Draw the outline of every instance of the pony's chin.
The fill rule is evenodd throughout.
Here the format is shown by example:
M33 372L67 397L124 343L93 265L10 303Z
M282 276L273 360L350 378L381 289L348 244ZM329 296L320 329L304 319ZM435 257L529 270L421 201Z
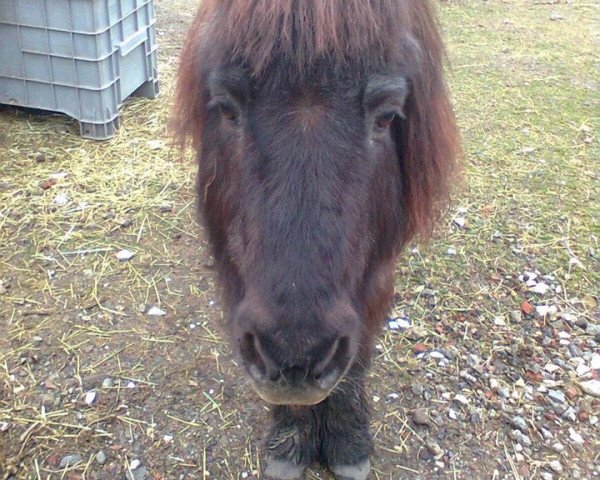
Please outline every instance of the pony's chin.
M255 384L254 388L261 399L270 404L277 405L311 406L318 404L325 400L329 395L331 391L322 391L314 389L306 389L300 390L292 389L288 390L280 389L274 389L274 390L262 388Z

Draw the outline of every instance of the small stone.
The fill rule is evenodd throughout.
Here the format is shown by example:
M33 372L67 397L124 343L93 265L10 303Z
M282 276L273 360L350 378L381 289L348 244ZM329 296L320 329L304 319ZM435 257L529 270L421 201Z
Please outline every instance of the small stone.
M412 393L416 396L421 396L424 390L423 386L420 384L416 384L416 383L411 385L411 389Z
M141 461L137 459L135 459L131 461L130 465L130 469L133 470L137 469L141 465Z
M62 469L70 467L82 462L82 457L78 454L71 454L73 455L68 455L62 458L60 462L59 467Z
M560 367L552 363L548 363L543 369L550 373L553 373L560 369Z
M587 323L586 333L592 336L595 336L600 335L600 324L595 324Z
M457 420L458 419L458 415L456 411L452 409L449 409L448 412L448 417L453 420Z
M170 443L172 442L174 438L173 435L164 435L163 437L163 441L166 443Z
M47 160L46 159L45 155L41 153L37 153L35 156L35 159L36 163L43 163Z
M10 182L3 181L1 182L0 183L0 191L7 191L11 189L12 188L12 184L8 183Z
M527 301L523 301L521 304L521 310L524 314L528 315L532 314L535 310L535 307L528 302Z
M579 377L583 377L587 375L591 370L588 366L584 364L581 364L577 366L576 371L576 375Z
M570 313L566 313L565 312L561 313L560 317L568 323L573 324L576 322L578 317L575 315Z
M405 330L411 327L411 322L404 318L396 318L388 321L388 327L393 330Z
M139 466L138 468L134 469L130 469L130 470L126 472L126 476L127 480L144 480L147 476L148 472L146 468L145 467Z
M441 458L443 456L444 452L443 450L437 442L431 438L427 438L425 442L426 447L431 454L437 459Z
M10 426L10 424L6 422L1 422L0 425L0 432L5 432L9 430Z
M591 363L590 361L590 366L592 370L600 370L600 354L598 353L594 353L592 356Z
M522 417L518 416L517 416L512 419L511 423L517 428L523 432L528 432L529 428L526 422Z
M529 288L529 291L535 293L542 295L545 295L550 289L550 287L546 284L542 282L538 283L536 283L534 287Z
M413 414L412 418L414 423L417 425L421 425L429 427L432 425L428 412L424 409L417 409Z
M95 456L96 462L101 465L105 463L107 459L107 458L106 454L102 451L99 451Z
M398 399L399 397L400 396L396 393L391 393L387 395L388 400L390 401L394 401Z
M111 378L105 378L102 383L102 388L104 389L108 389L113 388L115 384L113 379Z
M561 416L573 422L575 422L577 418L576 412L575 412L574 408L569 406L562 412Z
M536 312L539 317L542 317L551 316L557 313L558 311L557 307L553 305L547 306L549 305L539 305L535 307Z
M525 271L523 274L518 277L520 281L525 282L534 281L538 278L538 274L534 272L529 271Z
M548 472L540 472L540 476L542 479L543 480L553 480L554 478L552 474Z
M572 428L569 428L569 437L573 443L580 445L584 444L584 440L582 436Z
M575 386L570 384L565 387L565 392L567 397L572 400L578 397L581 393L579 389Z
M574 323L574 325L583 330L586 330L588 327L588 321L584 318L578 318Z
M466 224L466 219L463 217L456 217L453 221L454 224L461 229L464 229Z
M509 313L509 318L512 323L519 323L521 320L521 311L519 310L511 310Z
M165 316L166 314L167 313L158 307L154 306L148 310L147 314L151 316Z
M561 391L557 390L549 390L548 395L551 399L557 401L563 404L566 400L565 394Z
M130 260L136 254L126 249L124 249L119 251L116 255L117 259L122 262L125 262Z
M470 422L473 424L477 425L483 423L483 419L481 415L477 412L472 412L470 415Z
M558 442L554 444L553 443L552 447L555 451L560 453L560 452L564 451L565 448L564 445Z
M173 206L169 204L162 204L160 207L160 212L165 213L170 212L173 210Z
M525 447L529 447L533 444L532 443L529 437L521 432L520 430L513 430L510 434L511 438L516 441L520 444Z
M68 172L62 171L50 175L50 180L54 180L56 181L61 180L66 178L71 174Z
M425 344L421 343L418 343L414 345L413 350L415 354L419 354L423 353L427 350L427 346Z
M461 371L459 374L460 378L464 379L472 385L475 385L477 382L477 378L469 373L468 371ZM477 371L479 368L478 366Z
M113 222L123 228L127 228L133 224L133 222L130 218L123 216L116 216L113 220Z
M583 381L585 382L580 382L579 385L583 392L591 396L600 397L600 380L591 379L593 380Z
M563 468L561 464L558 460L554 460L549 463L550 468L555 472L557 473L561 473L563 470Z
M454 400L459 403L464 405L468 405L469 403L469 401L464 395L458 394L456 396L455 394Z
M147 143L149 149L152 150L158 150L162 149L164 145L163 141L159 140L149 140Z
M90 391L85 394L84 400L87 405L90 405L94 403L97 395L95 391Z
M64 206L68 204L70 199L69 193L64 191L63 192L59 192L54 199L53 203L58 206Z
M51 179L49 179L45 181L40 184L40 188L42 188L42 190L48 190L58 183L56 179L49 178Z

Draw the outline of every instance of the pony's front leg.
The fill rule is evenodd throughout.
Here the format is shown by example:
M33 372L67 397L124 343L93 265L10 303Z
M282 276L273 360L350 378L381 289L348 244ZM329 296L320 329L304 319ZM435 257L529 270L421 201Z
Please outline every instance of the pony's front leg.
M369 429L370 416L367 397L364 391L364 374L360 372L350 372L329 396L327 400L327 406L322 412L321 447L321 456L323 461L334 474L337 480L367 480L371 469L369 459L373 449L372 438Z
M317 406L285 406L277 405L272 407L273 419L274 423L266 442L266 466L263 472L268 480L297 480L303 478L304 469L315 461L318 450L319 435L318 437L318 416L316 412Z

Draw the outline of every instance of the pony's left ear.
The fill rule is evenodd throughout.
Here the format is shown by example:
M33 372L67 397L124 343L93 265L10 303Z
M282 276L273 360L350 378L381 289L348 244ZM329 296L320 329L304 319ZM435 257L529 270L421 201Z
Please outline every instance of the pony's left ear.
M444 78L443 66L446 58L440 34L437 28L430 28L429 18L436 18L429 2L419 2L414 7L413 30L409 50L415 51L414 45L418 45L414 59L414 64L407 75L408 89L403 109L405 118L395 132L401 171L401 200L404 219L403 240L405 244L415 237L426 238L431 234L442 212L446 210L452 188L460 178L461 170L458 160L460 153L460 137Z

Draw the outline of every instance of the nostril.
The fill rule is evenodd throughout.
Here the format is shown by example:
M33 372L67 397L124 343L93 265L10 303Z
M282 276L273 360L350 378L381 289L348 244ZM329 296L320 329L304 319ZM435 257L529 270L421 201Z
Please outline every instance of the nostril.
M242 358L246 363L258 366L264 371L265 367L264 363L261 359L260 355L256 346L255 336L250 333L246 333L241 340L240 345L240 351Z
M316 363L313 372L313 377L317 380L331 373L337 368L341 373L346 368L350 358L350 339L345 335L344 337L338 337L332 344L320 361Z
M241 340L240 345L240 352L243 360L246 364L250 373L257 379L268 380L275 383L281 377L280 372L273 361L263 349L258 336L251 333L246 333Z

